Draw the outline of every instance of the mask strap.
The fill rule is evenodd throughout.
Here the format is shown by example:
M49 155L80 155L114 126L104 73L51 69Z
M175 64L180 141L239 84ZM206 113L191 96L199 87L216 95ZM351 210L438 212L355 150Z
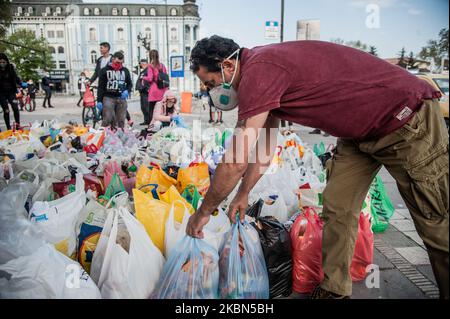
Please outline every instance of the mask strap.
M225 76L223 68L223 66L221 66L222 79L224 83L228 84L225 80ZM240 49L238 49L235 51L228 57L225 59L230 59L232 57L237 53L239 53ZM231 80L229 84L232 85L233 82L236 74L236 70L235 70ZM236 68L237 70L239 59L239 54L237 55L236 64Z

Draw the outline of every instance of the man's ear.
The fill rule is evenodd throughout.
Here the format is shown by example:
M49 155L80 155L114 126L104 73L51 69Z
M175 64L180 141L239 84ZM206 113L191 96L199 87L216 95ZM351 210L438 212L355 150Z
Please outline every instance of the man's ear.
M228 59L223 61L223 68L229 70L227 71L233 72L235 70L235 66L236 60L235 60Z

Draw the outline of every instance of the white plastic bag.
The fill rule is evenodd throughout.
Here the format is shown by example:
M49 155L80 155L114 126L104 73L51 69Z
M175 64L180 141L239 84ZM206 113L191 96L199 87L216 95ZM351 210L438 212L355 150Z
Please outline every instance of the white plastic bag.
M264 200L264 204L262 207L260 217L268 216L272 216L282 223L286 222L290 216L282 193L277 190L272 189L257 194L258 196L253 195L251 199L252 202L255 202L260 199Z
M80 213L83 209L86 203L86 194L84 190L84 182L82 174L76 174L76 191L56 200L48 202L40 201L36 201L31 208L29 215L30 219L36 226L42 230L45 235L45 239L50 243L55 244L57 249L69 257L75 252L76 244L76 224Z
M204 234L204 238L202 238L218 252L225 239L226 233L230 230L231 226L229 218L221 208L219 207L217 215L211 215L209 222L205 226L203 230Z
M91 267L91 275L93 280L98 284L103 298L115 298L119 299L130 298L148 298L152 292L160 276L164 262L164 258L159 250L153 243L147 233L143 225L136 219L125 208L118 208L109 213L95 251ZM127 252L121 245L117 243L119 228L119 217L124 223L124 227L129 237L129 251Z
M14 259L5 264L0 265L0 270L10 274L10 278L0 278L0 298L17 299L46 299L50 298L65 299L100 299L101 297L99 290L87 273L83 270L79 264L60 253L52 246L48 244L42 246L32 254Z
M188 208L184 204L181 200L177 200L172 203L172 205L165 227L164 250L164 254L167 259L171 252L175 249L177 244L186 234L186 227L190 216ZM175 205L181 205L184 207L184 211L182 223L180 224L175 221L174 210L175 212Z

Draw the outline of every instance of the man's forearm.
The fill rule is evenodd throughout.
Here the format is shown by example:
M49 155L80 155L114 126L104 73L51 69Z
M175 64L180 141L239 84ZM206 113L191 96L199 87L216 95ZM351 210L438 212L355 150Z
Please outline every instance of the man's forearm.
M220 204L234 189L244 173L247 166L243 164L229 163L220 163L217 167L214 178L210 187L200 208L200 212L205 215L210 214L215 211Z

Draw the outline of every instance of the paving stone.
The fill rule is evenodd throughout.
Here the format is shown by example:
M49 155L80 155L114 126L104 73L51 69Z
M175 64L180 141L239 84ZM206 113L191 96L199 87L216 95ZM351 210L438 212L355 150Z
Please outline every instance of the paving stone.
M367 288L365 281L353 283L353 292L352 299L424 299L428 299L429 297L417 287L397 269L388 269L380 272L380 288Z
M431 265L418 265L417 267L418 271L431 281L436 285L437 285L437 283L432 269Z
M392 220L390 221L391 225L395 227L398 230L402 232L411 231L415 231L415 227L412 221L407 219L403 219L405 220Z
M404 247L402 248L395 248L396 251L409 262L414 265L423 265L430 264L429 258L427 253L424 248L418 247Z
M414 241L419 245L423 247L425 247L424 243L416 231L406 231L402 233Z

